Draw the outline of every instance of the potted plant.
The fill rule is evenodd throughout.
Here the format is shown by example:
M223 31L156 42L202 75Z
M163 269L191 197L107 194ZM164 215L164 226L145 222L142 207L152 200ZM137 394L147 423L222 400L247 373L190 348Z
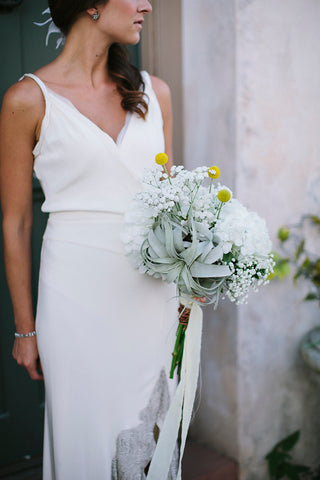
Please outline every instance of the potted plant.
M320 255L319 248L320 226L320 217L308 214L302 216L300 221L296 224L281 227L278 231L278 236L281 246L282 255L275 253L274 256L275 263L274 272L270 278L278 278L282 279L293 272L293 280L296 284L299 279L303 278L308 282L309 291L302 301L317 301L320 307ZM300 352L303 360L311 369L320 374L320 325L305 334L300 343ZM315 250L317 245L318 251Z

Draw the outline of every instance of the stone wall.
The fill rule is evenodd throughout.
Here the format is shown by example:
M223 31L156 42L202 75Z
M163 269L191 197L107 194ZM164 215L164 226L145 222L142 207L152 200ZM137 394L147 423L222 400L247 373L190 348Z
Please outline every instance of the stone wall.
M187 167L218 164L222 172L221 180L232 187L236 196L250 208L266 218L273 240L279 225L297 220L303 212L311 210L319 212L320 170L320 67L319 56L320 34L320 0L198 0L196 8L193 0L182 0L182 61L184 120L184 159ZM275 281L250 298L248 305L238 307L225 303L220 305L217 311L206 310L203 345L201 401L191 429L193 437L240 461L240 478L248 480L264 480L268 478L263 457L276 442L296 429L301 429L302 435L295 456L297 461L311 464L320 463L320 419L318 405L320 386L315 375L302 364L298 354L298 344L303 333L319 322L319 306L301 303L306 286L296 289L289 280L281 282Z

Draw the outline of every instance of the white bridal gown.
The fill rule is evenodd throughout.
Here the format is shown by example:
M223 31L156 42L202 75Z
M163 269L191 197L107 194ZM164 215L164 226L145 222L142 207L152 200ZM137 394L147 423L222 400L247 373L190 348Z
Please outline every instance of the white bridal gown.
M36 326L38 344L46 390L43 480L144 480L175 385L168 377L177 321L177 304L175 288L160 281L140 274L132 268L124 252L120 237L123 224L123 216L135 192L142 188L139 180L145 167L153 165L155 155L164 150L164 142L161 111L148 74L142 72L150 109L145 121L134 114L128 114L125 125L116 143L112 138L76 109L70 101L49 89L36 76L27 74L40 86L45 99L46 109L39 141L34 150L34 169L46 195L42 210L50 213L42 248ZM176 463L174 458L168 480L176 477Z

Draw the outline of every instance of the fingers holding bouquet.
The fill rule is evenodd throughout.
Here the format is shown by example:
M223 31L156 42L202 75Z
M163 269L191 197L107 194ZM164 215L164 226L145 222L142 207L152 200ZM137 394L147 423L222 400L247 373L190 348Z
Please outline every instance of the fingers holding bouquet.
M198 296L194 297L195 299L195 301L205 304L207 300L206 297L202 296L203 297L196 297Z

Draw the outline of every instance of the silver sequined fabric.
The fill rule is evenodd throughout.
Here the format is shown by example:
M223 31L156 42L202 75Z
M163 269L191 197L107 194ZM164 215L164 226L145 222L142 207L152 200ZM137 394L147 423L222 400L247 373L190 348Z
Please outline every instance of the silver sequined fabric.
M148 405L142 410L139 416L141 423L134 428L122 431L117 438L116 452L112 462L112 480L142 480L146 479L146 472L156 446L156 441L170 403L170 398L167 380L165 370L162 369L158 380L151 395ZM172 480L176 478L178 466L178 448L176 448L167 479Z

